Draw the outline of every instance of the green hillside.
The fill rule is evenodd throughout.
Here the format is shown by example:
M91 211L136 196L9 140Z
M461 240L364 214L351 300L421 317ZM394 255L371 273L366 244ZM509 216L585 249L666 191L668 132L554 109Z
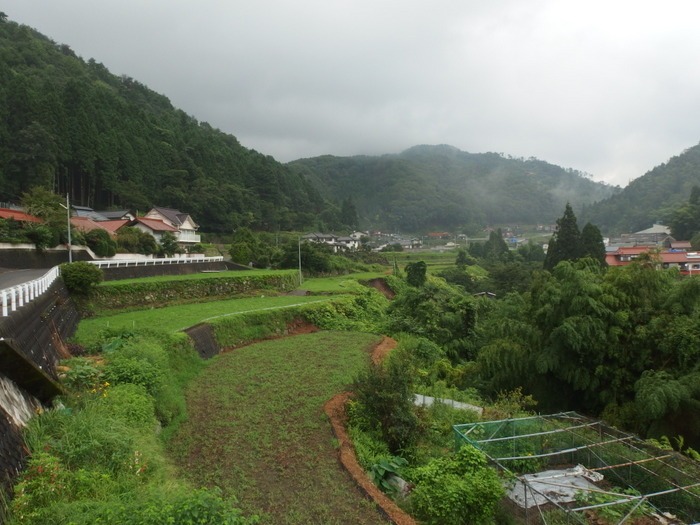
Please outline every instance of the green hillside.
M415 231L437 228L453 228L462 226L509 223L553 223L568 201L575 209L608 197L616 192L618 188L591 181L578 171L562 168L537 159L519 159L492 153L472 154L447 145L434 146L416 146L397 155L345 157L325 156L295 161L289 164L299 175L317 183L326 197L339 200L352 197L361 219L375 227Z
M641 177L633 181L621 192L605 200L584 209L580 216L584 222L589 220L598 225L603 232L614 234L639 231L651 227L654 222L668 224L676 208L687 203L692 187L700 184L700 144L688 149L664 163L654 168Z
M271 157L242 147L235 137L221 132L173 107L168 99L129 77L112 75L102 64L92 59L85 61L64 44L58 44L26 26L0 20L0 201L15 201L32 186L41 185L63 194L70 193L73 204L103 209L108 207L131 208L144 212L153 205L177 208L192 214L205 231L229 231L243 224L259 229L300 229L310 227L326 204L317 191L304 179Z

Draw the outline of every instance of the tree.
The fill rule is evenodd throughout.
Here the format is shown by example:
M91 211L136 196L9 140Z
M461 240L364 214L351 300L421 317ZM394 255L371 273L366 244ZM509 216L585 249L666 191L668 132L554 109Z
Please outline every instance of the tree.
M163 254L164 254L168 257L172 257L178 250L177 240L173 233L169 232L164 232L161 237L160 242L160 248Z
M350 196L342 201L340 215L340 219L345 228L352 229L357 229L359 224L358 216L355 205Z
M406 278L407 282L413 286L418 287L423 286L426 280L427 264L423 261L418 261L416 262L407 264L405 268L406 273L407 277Z
M544 269L551 270L561 261L574 261L580 258L582 253L581 248L581 236L575 215L569 203L567 202L563 216L557 220L557 226L555 232L551 238L544 263Z
M369 368L355 379L353 391L367 418L378 426L384 440L393 454L399 454L412 448L419 436L419 422L414 412L412 376L409 364L404 360L390 358L387 362L378 364L371 364Z
M117 247L117 243L107 231L102 229L95 229L84 234L86 245L91 248L98 257L111 257L116 254Z
M694 235L700 233L700 187L694 186L691 191L688 203L678 208L673 215L670 221L671 234L678 240L687 240L692 239Z
M389 327L393 333L403 332L422 336L442 346L448 355L455 359L472 357L473 344L472 340L476 323L476 308L475 301L470 295L465 295L462 289L452 286L439 279L428 279L422 287L408 287L399 293L389 307L388 312L390 316Z
M581 231L581 257L588 257L597 261L600 265L605 265L605 245L602 236L598 227L588 222Z
M118 251L122 253L139 253L148 255L156 253L158 248L154 237L151 235L135 227L123 227L118 230L116 239Z
M490 232L488 241L485 242L482 249L482 257L486 259L495 260L509 260L511 255L508 246L503 238L501 229L499 228L498 230Z
M0 22L6 22L8 18L7 14L3 12L0 12Z

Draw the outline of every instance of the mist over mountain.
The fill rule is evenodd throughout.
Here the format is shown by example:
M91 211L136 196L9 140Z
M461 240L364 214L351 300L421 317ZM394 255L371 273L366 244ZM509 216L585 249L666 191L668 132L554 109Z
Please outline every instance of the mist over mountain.
M418 231L437 228L450 229L491 224L522 224L553 223L561 214L567 202L577 209L615 194L619 188L590 180L586 174L570 169L565 169L534 158L526 159L510 157L495 153L469 153L447 145L420 145L395 155L342 157L326 156L298 160L288 164L295 172L316 184L325 197L338 201L351 197L362 220L373 227L407 231Z
M650 171L623 189L592 181L589 175L573 169L566 169L535 158L516 158L498 153L469 153L447 145L419 145L397 154L345 157L327 155L283 164L268 155L243 147L234 136L220 131L172 106L169 100L131 77L113 75L100 62L79 58L68 45L58 43L26 26L3 20L0 24L0 201L16 201L31 187L40 185L70 196L73 203L98 208L131 208L142 211L154 205L178 208L191 214L207 232L230 232L243 225L262 230L344 230L356 226L343 215L344 203L357 211L360 227L415 232L437 229L475 231L487 225L553 223L569 201L582 222L591 221L607 233L639 230L669 218L675 206L687 200L691 186L700 180L700 146L695 146Z
M639 231L651 227L653 223L667 224L677 207L687 202L693 186L700 186L700 144L688 149L664 163L655 167L642 176L634 180L620 192L607 199L584 208L580 215L581 220L595 222L603 232L611 234Z

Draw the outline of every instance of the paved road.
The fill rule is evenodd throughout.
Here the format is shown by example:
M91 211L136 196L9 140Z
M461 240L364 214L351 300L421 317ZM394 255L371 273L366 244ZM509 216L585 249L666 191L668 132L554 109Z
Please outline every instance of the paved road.
M0 269L0 289L9 288L19 284L39 278L46 274L50 269L26 269L20 270Z

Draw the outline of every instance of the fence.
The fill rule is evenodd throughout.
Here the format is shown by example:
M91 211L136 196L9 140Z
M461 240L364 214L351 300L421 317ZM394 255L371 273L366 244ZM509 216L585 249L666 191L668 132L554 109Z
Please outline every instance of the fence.
M131 260L127 259L117 260L97 260L88 262L102 268L114 268L140 266L150 266L193 263L214 262L219 262L223 261L223 256L208 257L202 256L191 256L184 258L169 258L147 259L135 259Z
M59 267L55 266L48 271L44 276L6 289L0 290L0 299L2 303L2 316L7 317L11 311L12 313L27 303L32 301L37 297L43 294L53 283L59 275Z

